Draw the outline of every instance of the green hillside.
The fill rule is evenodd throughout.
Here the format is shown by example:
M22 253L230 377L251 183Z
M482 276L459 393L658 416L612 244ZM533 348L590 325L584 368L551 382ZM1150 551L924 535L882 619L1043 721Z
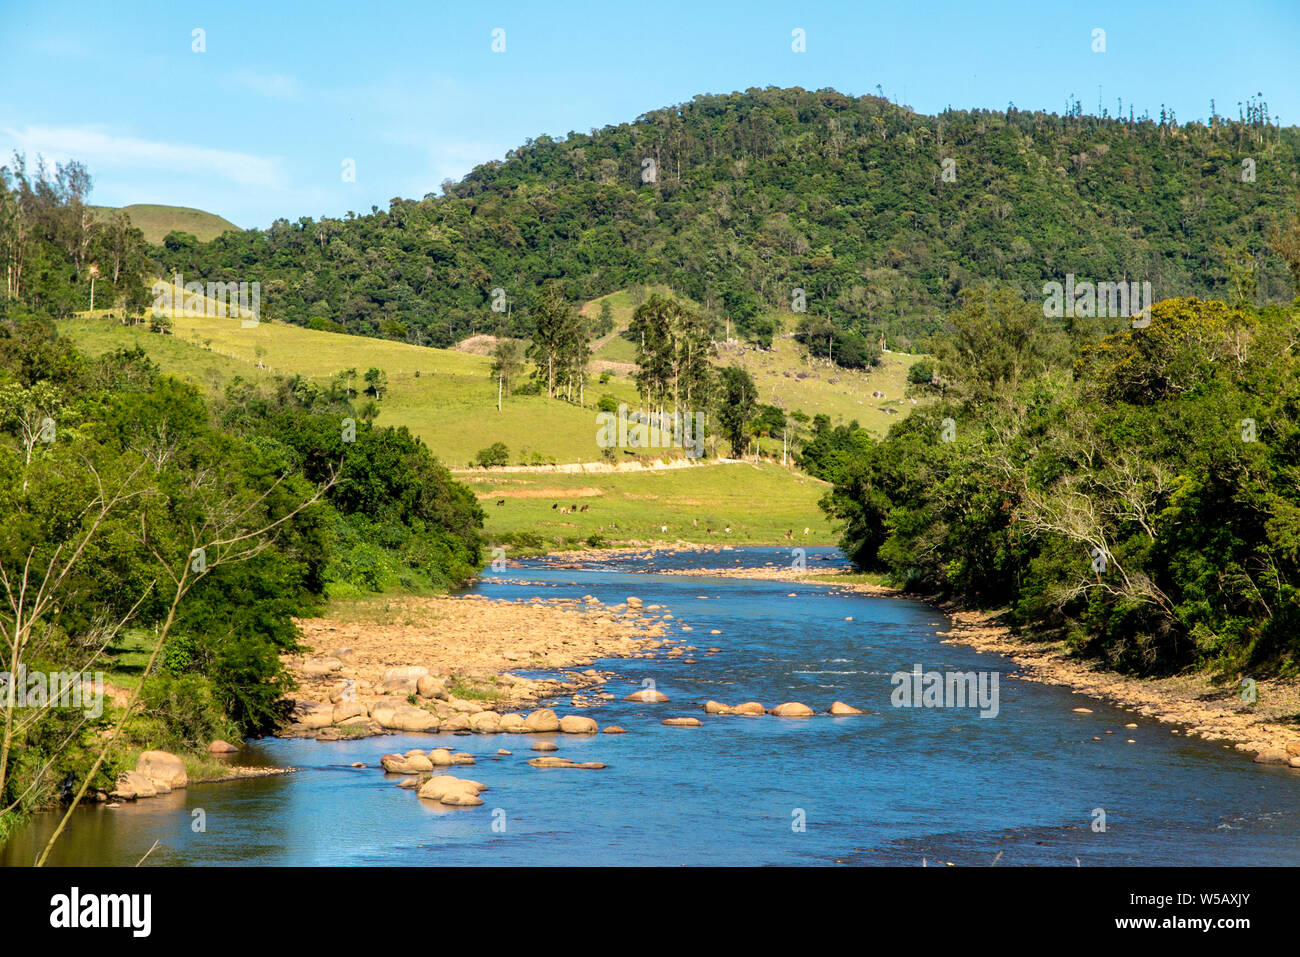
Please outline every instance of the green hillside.
M1295 170L1300 167L1300 130L1273 124L1265 104L1252 101L1242 119L1181 122L1175 117L1093 117L1073 107L1064 115L1010 108L921 115L875 96L847 97L834 90L768 89L698 97L622 124L558 139L539 135L500 160L479 166L441 196L393 200L388 209L348 219L297 219L162 253L160 266L207 279L261 281L266 315L304 326L314 318L331 320L349 332L449 346L473 334L527 336L542 280L559 277L569 300L581 302L638 285L663 285L694 301L740 336L767 342L774 314L797 319L792 307L802 289L808 316L827 316L845 331L904 352L941 328L963 289L987 283L1009 285L1031 300L1070 273L1091 281L1150 280L1155 300L1184 295L1229 297L1233 268L1247 267L1257 304L1290 301L1286 267L1268 246L1272 225L1297 211ZM504 313L490 308L498 288L510 304ZM1255 179L1243 182L1243 158L1252 159ZM642 179L647 157L656 160L654 179Z
M146 241L152 245L160 245L167 233L176 230L192 234L201 242L208 242L228 231L238 231L239 227L220 216L197 209L165 205L135 204L120 208L128 215L132 224L142 232ZM92 207L103 221L115 210L111 207Z

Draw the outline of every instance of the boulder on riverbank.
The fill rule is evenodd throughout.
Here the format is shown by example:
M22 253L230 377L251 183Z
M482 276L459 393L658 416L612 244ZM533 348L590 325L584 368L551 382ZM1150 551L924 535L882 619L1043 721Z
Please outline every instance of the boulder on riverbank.
M131 800L155 796L158 792L157 788L146 776L134 771L122 773L110 797L117 799Z
M301 667L302 673L308 677L324 677L340 670L343 664L338 658L326 657L325 658L313 659L304 662Z
M420 689L420 678L429 676L429 670L421 664L405 664L401 667L391 668L383 673L383 677L375 688L379 694L416 694Z
M1290 756L1284 748L1268 748L1257 753L1254 759L1254 763L1266 764L1289 765L1290 761Z
M421 697L445 700L449 697L444 680L429 674L425 674L417 679L416 693Z
M305 730L318 730L330 726L333 722L334 707L330 704L298 699L294 704L292 715L295 722Z
M341 725L369 719L370 715L368 708L362 703L354 701L341 701L333 707L331 724L336 725Z
M391 730L415 732L428 731L438 729L441 722L437 716L420 708L409 705L402 705L394 710L392 715L387 722L380 720L382 726Z
M213 741L208 747L208 751L213 754L223 754L236 753L239 749L235 746L223 740L218 739Z
M154 750L142 752L138 760L135 772L144 776L153 782L164 784L170 789L187 787L188 777L183 760L177 756L168 752Z
M168 793L174 789L187 787L188 777L183 760L170 752L153 750L141 753L135 770L122 773L110 795L115 799L134 800Z

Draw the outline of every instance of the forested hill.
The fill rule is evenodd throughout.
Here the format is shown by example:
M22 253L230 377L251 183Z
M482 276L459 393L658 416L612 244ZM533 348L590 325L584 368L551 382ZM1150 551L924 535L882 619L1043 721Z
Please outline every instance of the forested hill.
M268 230L227 234L205 245L175 233L157 253L163 266L195 278L259 280L268 317L445 346L474 332L527 332L529 307L543 278L559 277L573 299L585 299L637 283L667 283L762 339L771 312L790 309L793 288L806 289L807 308L869 335L884 329L898 347L936 328L962 288L987 282L1013 285L1031 299L1068 273L1091 281L1150 280L1154 299L1188 295L1231 298L1230 263L1260 304L1290 300L1286 267L1267 247L1273 224L1294 217L1300 167L1300 133L1269 118L1266 105L1252 100L1236 118L1182 124L1172 115L1120 118L1018 111L952 111L924 117L877 97L774 88L706 97L587 134L538 138L421 200L392 199L389 210L338 219L278 221ZM492 312L493 289L504 289L509 313Z

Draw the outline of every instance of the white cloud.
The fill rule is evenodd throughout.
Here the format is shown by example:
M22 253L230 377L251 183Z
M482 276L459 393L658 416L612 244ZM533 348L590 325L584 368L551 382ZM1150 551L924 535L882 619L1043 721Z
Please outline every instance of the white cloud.
M243 186L279 189L285 184L278 160L194 143L171 143L114 135L93 128L28 126L21 130L5 129L4 134L20 152L43 155L50 161L80 160L93 170L111 165L136 169L155 169L175 173L181 172L221 178ZM227 138L235 131L225 122L214 124L214 131L209 138L197 133L196 140Z

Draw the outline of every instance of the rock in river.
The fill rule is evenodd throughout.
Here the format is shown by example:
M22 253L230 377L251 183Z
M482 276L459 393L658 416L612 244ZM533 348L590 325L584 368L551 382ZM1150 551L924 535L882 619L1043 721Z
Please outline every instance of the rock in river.
M604 769L605 765L599 762L587 762L577 763L565 758L553 756L544 756L528 760L529 765L540 768L600 769Z
M501 716L495 711L486 710L469 716L469 729L479 733L498 733L501 729Z
M449 806L478 806L484 803L478 796L479 792L486 789L485 785L466 779L461 779L448 775L439 775L429 779L419 788L418 797L433 800Z
M599 729L597 723L593 718L575 715L566 715L559 721L559 731L568 734L595 734Z
M669 697L655 689L650 688L646 688L626 696L623 700L627 701L645 703L661 703L669 701Z
M389 773L408 774L415 774L432 771L435 765L428 756L418 755L409 756L393 754L386 754L381 759L381 765L384 771Z
M559 729L560 724L555 712L551 709L537 709L526 716L524 723L525 728L531 732L552 732Z
M813 710L808 706L798 702L786 702L771 709L770 714L780 717L809 717L814 714Z

